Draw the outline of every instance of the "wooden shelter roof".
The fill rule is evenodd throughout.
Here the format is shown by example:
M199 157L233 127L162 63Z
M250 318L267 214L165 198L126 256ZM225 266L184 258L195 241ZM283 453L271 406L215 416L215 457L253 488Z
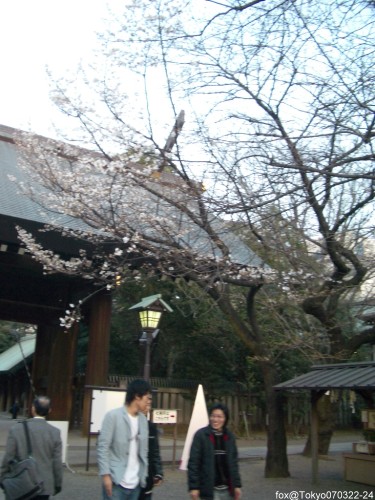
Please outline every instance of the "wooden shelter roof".
M341 389L364 390L375 390L375 361L369 362L353 362L336 364L312 366L311 370L304 374L279 384L274 387L277 390L318 390Z

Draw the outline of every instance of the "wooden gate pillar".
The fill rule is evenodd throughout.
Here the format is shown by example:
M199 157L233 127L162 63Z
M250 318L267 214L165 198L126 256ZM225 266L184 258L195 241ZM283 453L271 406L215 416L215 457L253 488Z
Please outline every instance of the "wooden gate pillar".
M90 305L89 332L89 338L87 362L85 381L85 386L107 386L108 380L109 356L110 330L111 317L112 299L110 292L106 291L94 296ZM83 434L87 435L89 428L91 401L91 390L85 390L83 406L83 413L82 417L83 421Z
M35 390L37 395L46 394L51 398L52 410L50 417L51 420L69 420L70 422L73 402L73 384L76 356L76 349L78 330L78 325L75 325L67 331L59 326L51 325L40 325L38 327L36 347L33 365L33 379Z

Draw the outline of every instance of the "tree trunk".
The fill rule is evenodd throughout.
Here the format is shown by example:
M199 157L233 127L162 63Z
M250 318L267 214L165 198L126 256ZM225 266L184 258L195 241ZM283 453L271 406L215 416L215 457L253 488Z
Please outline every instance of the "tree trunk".
M290 475L288 466L287 447L286 431L284 423L284 397L282 393L274 390L274 385L278 382L277 377L276 370L271 363L262 363L262 369L264 380L266 398L266 402L268 414L267 439L267 452L265 470L265 478L272 478L289 477Z
M330 401L330 396L324 395L319 400L317 404L318 420L318 455L328 455L331 440L335 426L337 410L337 404ZM302 454L305 456L311 456L311 435L309 432L309 436Z
M261 334L257 320L254 299L261 286L259 285L251 288L248 293L247 298L247 313L252 332L250 332L237 313L228 298L228 294L223 293L219 295L216 290L211 289L209 293L217 302L220 308L226 315L238 336L254 355L262 371L268 416L267 437L267 452L265 472L265 477L271 478L284 477L289 477L286 441L286 432L284 422L283 395L277 391L274 390L274 386L279 382L277 369L272 357L265 344Z

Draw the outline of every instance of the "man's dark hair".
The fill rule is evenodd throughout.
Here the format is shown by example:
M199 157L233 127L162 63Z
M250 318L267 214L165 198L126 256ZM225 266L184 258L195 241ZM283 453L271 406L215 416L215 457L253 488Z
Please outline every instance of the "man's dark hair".
M50 410L51 404L50 398L46 396L38 396L33 400L33 405L35 409L36 414L39 416L43 416L43 417L47 416Z
M224 414L225 418L224 427L226 427L229 420L229 412L228 408L225 404L218 402L219 403L215 403L210 407L209 412L209 416L211 416L212 412L215 410L222 410Z
M129 384L127 389L125 402L128 406L137 396L141 397L145 396L147 394L151 394L152 392L152 388L150 384L146 381L142 379L136 379Z

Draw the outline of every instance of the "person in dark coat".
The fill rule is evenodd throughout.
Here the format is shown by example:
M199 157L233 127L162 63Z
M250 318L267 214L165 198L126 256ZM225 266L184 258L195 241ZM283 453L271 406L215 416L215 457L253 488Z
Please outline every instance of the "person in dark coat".
M228 500L233 498L238 500L242 497L241 482L238 465L238 455L235 437L227 428L229 413L227 406L217 402L209 409L209 425L197 431L194 436L190 452L188 464L188 488L192 500Z
M18 401L16 400L13 404L10 409L10 413L12 414L12 419L17 419L17 418L20 408Z
M45 420L50 410L50 399L46 396L38 396L34 401L31 410L33 418L27 420L32 450L32 454L37 463L40 475L43 480L43 491L34 499L47 499L51 496L60 492L62 487L63 470L62 459L62 442L60 434L60 430L50 424ZM9 470L9 462L15 459L21 460L27 458L28 454L27 442L24 427L22 423L18 423L10 429L8 437L4 456L1 469L1 476Z
M146 487L142 489L138 500L146 500L152 498L152 491L154 486L158 486L162 483L163 479L163 470L161 458L160 454L160 450L158 434L158 430L156 424L148 420L149 432L149 437L148 460L148 476L146 482ZM150 409L149 407L145 413L146 417Z

